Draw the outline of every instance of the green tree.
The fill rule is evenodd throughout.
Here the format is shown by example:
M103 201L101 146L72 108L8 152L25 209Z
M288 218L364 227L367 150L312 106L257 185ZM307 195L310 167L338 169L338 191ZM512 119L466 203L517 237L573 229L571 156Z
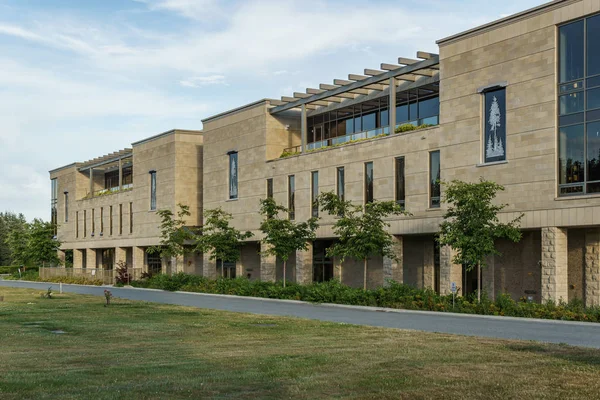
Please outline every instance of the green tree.
M189 210L189 206L182 204L177 204L179 210L176 215L169 209L158 210L157 213L161 219L161 237L159 245L150 247L145 251L150 254L158 254L164 258L175 258L176 262L178 257L182 256L189 251L189 247L188 242L194 240L195 235L192 229L185 226L185 218L191 215Z
M297 223L285 217L280 219L280 214L288 215L288 209L278 204L271 197L261 201L261 207L260 212L264 218L260 228L264 236L262 241L267 245L266 254L275 256L283 261L283 286L286 287L286 274L287 260L295 251L308 249L308 242L315 240L316 236L315 232L318 227L318 218L314 217L305 222Z
M478 300L480 300L481 274L481 268L486 266L486 257L492 255L500 255L495 246L495 240L505 238L517 243L521 238L519 225L522 215L507 223L500 223L497 214L505 208L506 204L496 205L492 203L498 192L504 190L503 186L481 178L478 183L470 183L454 180L446 185L445 196L445 201L449 206L444 216L444 221L440 224L439 245L450 245L456 252L452 262L466 265L469 272L476 266L478 279Z
M202 228L202 234L197 236L195 240L196 244L196 251L204 253L210 252L210 259L215 261L220 260L221 277L224 275L223 266L223 262L237 262L240 258L241 242L253 236L249 231L243 233L229 225L232 219L232 215L224 211L220 207L215 209L205 210L204 214L205 222Z
M367 289L367 264L368 258L379 255L393 259L397 259L394 249L394 243L391 236L387 231L388 224L383 219L392 215L409 215L399 204L393 201L376 201L368 203L363 207L359 205L355 205L348 201L344 201L331 191L319 195L319 200L322 210L334 216L339 216L332 228L338 239L327 251L328 257L338 257L342 262L347 258L363 260L364 268L364 282L363 289Z
M22 224L15 224L11 227L10 227L7 235L6 242L10 251L12 261L12 265L20 266L25 265L29 262L28 246L29 236L29 227L26 222Z
M24 227L27 223L23 214L17 214L10 212L0 213L0 265L9 265L13 264L13 258L11 250L11 247L8 242L9 233L17 227Z
M57 265L61 263L57 253L60 247L60 241L53 239L55 231L53 223L43 221L39 219L35 219L32 223L28 225L28 237L26 255L30 263L40 266L53 265Z

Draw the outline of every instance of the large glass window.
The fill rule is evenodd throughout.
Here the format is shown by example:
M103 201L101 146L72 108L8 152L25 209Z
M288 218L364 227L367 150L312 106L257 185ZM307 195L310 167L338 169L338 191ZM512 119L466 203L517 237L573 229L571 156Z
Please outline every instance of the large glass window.
M156 171L150 171L150 210L156 210L157 205L156 196L156 188L157 184L156 177Z
M373 166L373 162L367 162L364 169L365 175L365 204L373 202L374 198L373 187L374 175Z
M288 216L290 220L294 220L295 218L295 176L291 174L288 178Z
M440 181L441 177L440 152L439 151L435 151L430 153L430 208L440 208L441 189L441 185Z
M398 204L403 208L405 207L405 161L404 157L399 157L395 159L395 199Z
M234 152L229 154L229 199L238 199L238 153Z
M559 28L559 67L558 102L559 118L558 153L559 161L559 195L574 195L600 192L600 53L597 49L597 43L600 32L600 14L564 25Z
M311 174L311 209L313 217L318 217L319 215L318 201L319 189L319 175L318 171L312 171Z
M337 195L340 199L340 200L344 201L345 199L345 172L344 167L338 167L337 170L337 188L336 186Z
M485 98L484 119L485 117L484 129L485 133L484 138L484 162L488 163L491 162L506 161L506 97L505 88L489 91L484 93Z

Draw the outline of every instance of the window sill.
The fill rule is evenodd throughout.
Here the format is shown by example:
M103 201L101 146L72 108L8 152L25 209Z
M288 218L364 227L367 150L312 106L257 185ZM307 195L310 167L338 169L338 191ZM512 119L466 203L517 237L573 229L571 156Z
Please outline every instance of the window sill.
M485 163L476 164L476 167L484 167L497 165L506 164L508 163L508 160L503 160L505 161L500 161Z
M240 198L235 198L233 199L227 199L226 202L232 202L240 200L238 199Z
M600 198L600 193L596 194L576 195L565 196L555 197L554 201L563 201L572 200L585 199L589 199Z
M441 207L430 207L425 210L426 212L441 211Z

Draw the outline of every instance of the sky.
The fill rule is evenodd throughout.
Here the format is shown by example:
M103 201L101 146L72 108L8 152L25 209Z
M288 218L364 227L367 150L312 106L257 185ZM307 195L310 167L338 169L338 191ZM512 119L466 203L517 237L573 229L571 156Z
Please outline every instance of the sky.
M203 118L264 98L278 98L355 73L361 74L364 68L378 68L381 62L395 63L400 56L414 58L418 50L438 53L436 40L541 4L545 0L505 0L501 2L476 0L309 0L85 0L0 0L0 210L22 213L30 220L34 218L50 219L50 191L49 170L78 161L84 161L128 147L133 142L174 128L201 129Z

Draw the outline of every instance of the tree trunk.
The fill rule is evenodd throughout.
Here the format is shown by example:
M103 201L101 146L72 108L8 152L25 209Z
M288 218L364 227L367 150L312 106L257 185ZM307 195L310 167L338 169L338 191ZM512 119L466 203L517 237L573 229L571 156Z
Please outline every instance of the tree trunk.
M283 262L283 286L285 289L286 285L286 265L287 261L285 259Z
M480 303L481 297L481 270L479 261L477 265L478 281L478 303Z
M368 289L367 288L367 258L365 258L364 261L364 290Z

